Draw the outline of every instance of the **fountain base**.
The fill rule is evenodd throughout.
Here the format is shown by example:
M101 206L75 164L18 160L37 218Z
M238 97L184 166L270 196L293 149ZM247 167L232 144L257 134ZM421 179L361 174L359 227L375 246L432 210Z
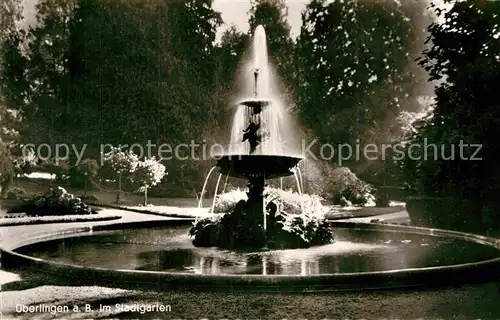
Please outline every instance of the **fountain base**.
M269 202L264 210L264 191L266 179L286 176L292 174L291 170L302 158L296 157L273 155L226 155L218 159L218 163L221 173L248 180L247 200L241 200L236 206L232 212L219 216L207 218L199 221L190 229L189 234L193 238L193 245L197 247L217 247L226 249L249 248L289 249L294 248L306 248L311 246L328 244L333 242L333 233L328 223L322 218L300 214L289 214L278 212L276 204ZM266 222L264 227L264 216Z
M206 218L197 222L189 231L190 236L194 238L192 244L197 247L216 247L224 249L258 248L279 249L291 249L304 248L333 243L334 237L330 226L326 221L316 218L297 216L289 216L282 214L277 215L274 219L268 219L267 229L265 231L262 225L262 218L257 221L251 215L247 215L245 210L250 208L248 201L242 200L237 206L233 212L225 214L221 217Z
M266 228L264 228L264 210L263 206L265 181L263 177L256 177L249 180L248 200L242 200L237 203L233 211L222 216L211 217L199 221L188 231L193 240L193 245L197 247L217 247L225 249L254 248L282 249L305 248L332 243L334 238L330 225L322 218L306 215L288 214L281 212L277 212L277 205L273 202L268 202L266 209Z

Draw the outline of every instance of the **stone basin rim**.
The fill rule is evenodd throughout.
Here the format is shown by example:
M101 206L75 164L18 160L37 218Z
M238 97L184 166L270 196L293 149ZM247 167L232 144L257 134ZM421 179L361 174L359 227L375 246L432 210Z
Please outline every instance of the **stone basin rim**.
M486 260L462 264L431 267L364 272L310 275L284 275L226 274L216 275L121 269L112 269L97 267L89 267L46 260L15 252L16 249L29 245L73 237L90 236L89 231L108 231L137 228L145 228L153 224L159 227L188 222L188 218L180 220L151 220L146 223L132 222L68 229L50 233L41 236L29 238L7 250L0 248L5 265L9 267L9 261L18 266L21 264L48 273L52 273L56 270L67 272L67 277L72 277L71 272L84 275L91 275L98 279L102 276L107 277L119 278L118 283L132 283L136 280L138 286L142 283L156 283L163 280L167 286L169 283L199 285L219 284L231 291L235 285L246 287L259 286L272 288L278 286L317 286L354 285L348 290L365 290L359 286L359 281L366 280L383 285L395 279L404 282L397 287L415 287L415 281L419 281L422 276L433 276L445 282L446 275L454 275L454 272L474 272L483 273L479 270L486 268L488 272L494 272L495 274L483 275L491 281L500 277L500 257ZM470 241L494 247L500 250L500 240L477 235L459 232L418 227L351 222L329 222L334 227L361 229L366 229L383 232L404 232L416 234L445 237ZM467 279L459 277L461 283L467 283ZM430 280L429 285L435 281Z

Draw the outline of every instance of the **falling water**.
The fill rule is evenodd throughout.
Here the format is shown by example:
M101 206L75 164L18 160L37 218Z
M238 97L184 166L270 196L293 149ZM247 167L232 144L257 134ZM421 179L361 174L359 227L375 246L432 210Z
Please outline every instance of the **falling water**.
M294 170L293 171L296 182L297 188L297 192L300 194L298 195L302 195L302 190L299 177L298 171L297 169L299 168L294 168Z
M214 195L211 209L211 213L214 213L215 204L218 192L218 188L222 177L222 173L221 175L220 173L217 181Z
M225 193L228 181L229 175L230 174L227 174L225 180L223 190L222 194L223 193Z
M304 203L304 199L302 196L302 190L299 178L299 168L297 167L296 166L293 170L294 176L296 181L298 193L301 197L301 209L303 217L304 218L305 216ZM305 218L304 220L303 218L304 224L305 227Z
M299 167L297 166L295 169L296 174L298 177L300 185L300 189L302 193L305 192L304 189L304 185L303 176Z
M283 190L283 177L281 177L280 180L280 189Z
M266 201L264 196L262 203L263 203L262 213L263 211L263 228L265 232L267 229L267 214L266 205L267 207Z
M246 154L250 152L249 147L247 143L242 143L242 134L246 127L245 118L246 120L245 106L241 105L238 105L233 119L231 134L230 148L229 153L232 154Z
M204 195L206 187L209 177L210 177L212 172L218 167L215 166L211 168L211 169L207 175L203 185L202 191L199 199L198 208L202 208L203 195Z

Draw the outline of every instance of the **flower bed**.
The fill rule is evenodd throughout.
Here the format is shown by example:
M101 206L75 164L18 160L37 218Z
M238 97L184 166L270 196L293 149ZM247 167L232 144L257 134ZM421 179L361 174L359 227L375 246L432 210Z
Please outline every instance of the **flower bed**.
M264 194L266 198L266 202L274 202L280 210L278 211L290 214L304 214L312 216L321 216L330 210L329 208L322 205L323 200L319 195L299 194L290 190L284 190L277 188L266 188ZM238 189L217 196L216 200L215 200L214 213L225 213L232 212L239 201L248 199L245 191Z
M224 213L223 215L206 218L196 222L190 230L189 234L193 239L193 245L200 247L210 247L214 246L229 249L248 247L265 247L274 249L301 248L332 243L334 236L328 223L324 218L324 214L331 209L322 205L322 198L316 195L302 194L275 188L266 188L264 194L266 209L266 229L263 225L263 215L253 213L263 210L262 203L248 201L247 193L239 189L217 196L214 209L214 213Z
M83 215L96 214L97 212L82 201L80 198L76 197L69 193L62 187L57 186L55 187L51 187L45 194L36 196L22 200L21 204L9 210L9 213L25 213L29 216L50 216L73 215Z
M105 221L112 220L121 219L121 216L115 215L68 215L64 216L59 216L37 217L12 217L0 218L0 227L20 225L42 224L57 223L89 222L100 221Z

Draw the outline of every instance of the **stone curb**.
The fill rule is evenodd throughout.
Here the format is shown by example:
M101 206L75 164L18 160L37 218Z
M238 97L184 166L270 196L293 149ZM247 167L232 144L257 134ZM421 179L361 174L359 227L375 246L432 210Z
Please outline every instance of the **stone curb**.
M56 277L70 280L73 286L78 278L78 284L100 284L123 288L148 289L162 291L178 290L201 291L286 292L314 292L364 290L373 290L424 286L428 287L433 286L453 285L469 283L483 283L500 279L500 258L480 262L457 265L387 271L359 273L312 275L308 276L280 275L205 275L129 270L119 270L85 267L38 259L9 250L2 250L2 265L8 267L26 267L37 271L51 274ZM466 240L500 248L500 240L491 238L458 232L405 226L351 222L331 222L333 227L367 229L384 232L403 232L426 235L433 235ZM17 244L17 248L31 244L75 236L90 235L89 230L98 231L171 225L177 223L186 223L190 220L163 220L128 222L96 226L77 230L60 232L26 240Z

